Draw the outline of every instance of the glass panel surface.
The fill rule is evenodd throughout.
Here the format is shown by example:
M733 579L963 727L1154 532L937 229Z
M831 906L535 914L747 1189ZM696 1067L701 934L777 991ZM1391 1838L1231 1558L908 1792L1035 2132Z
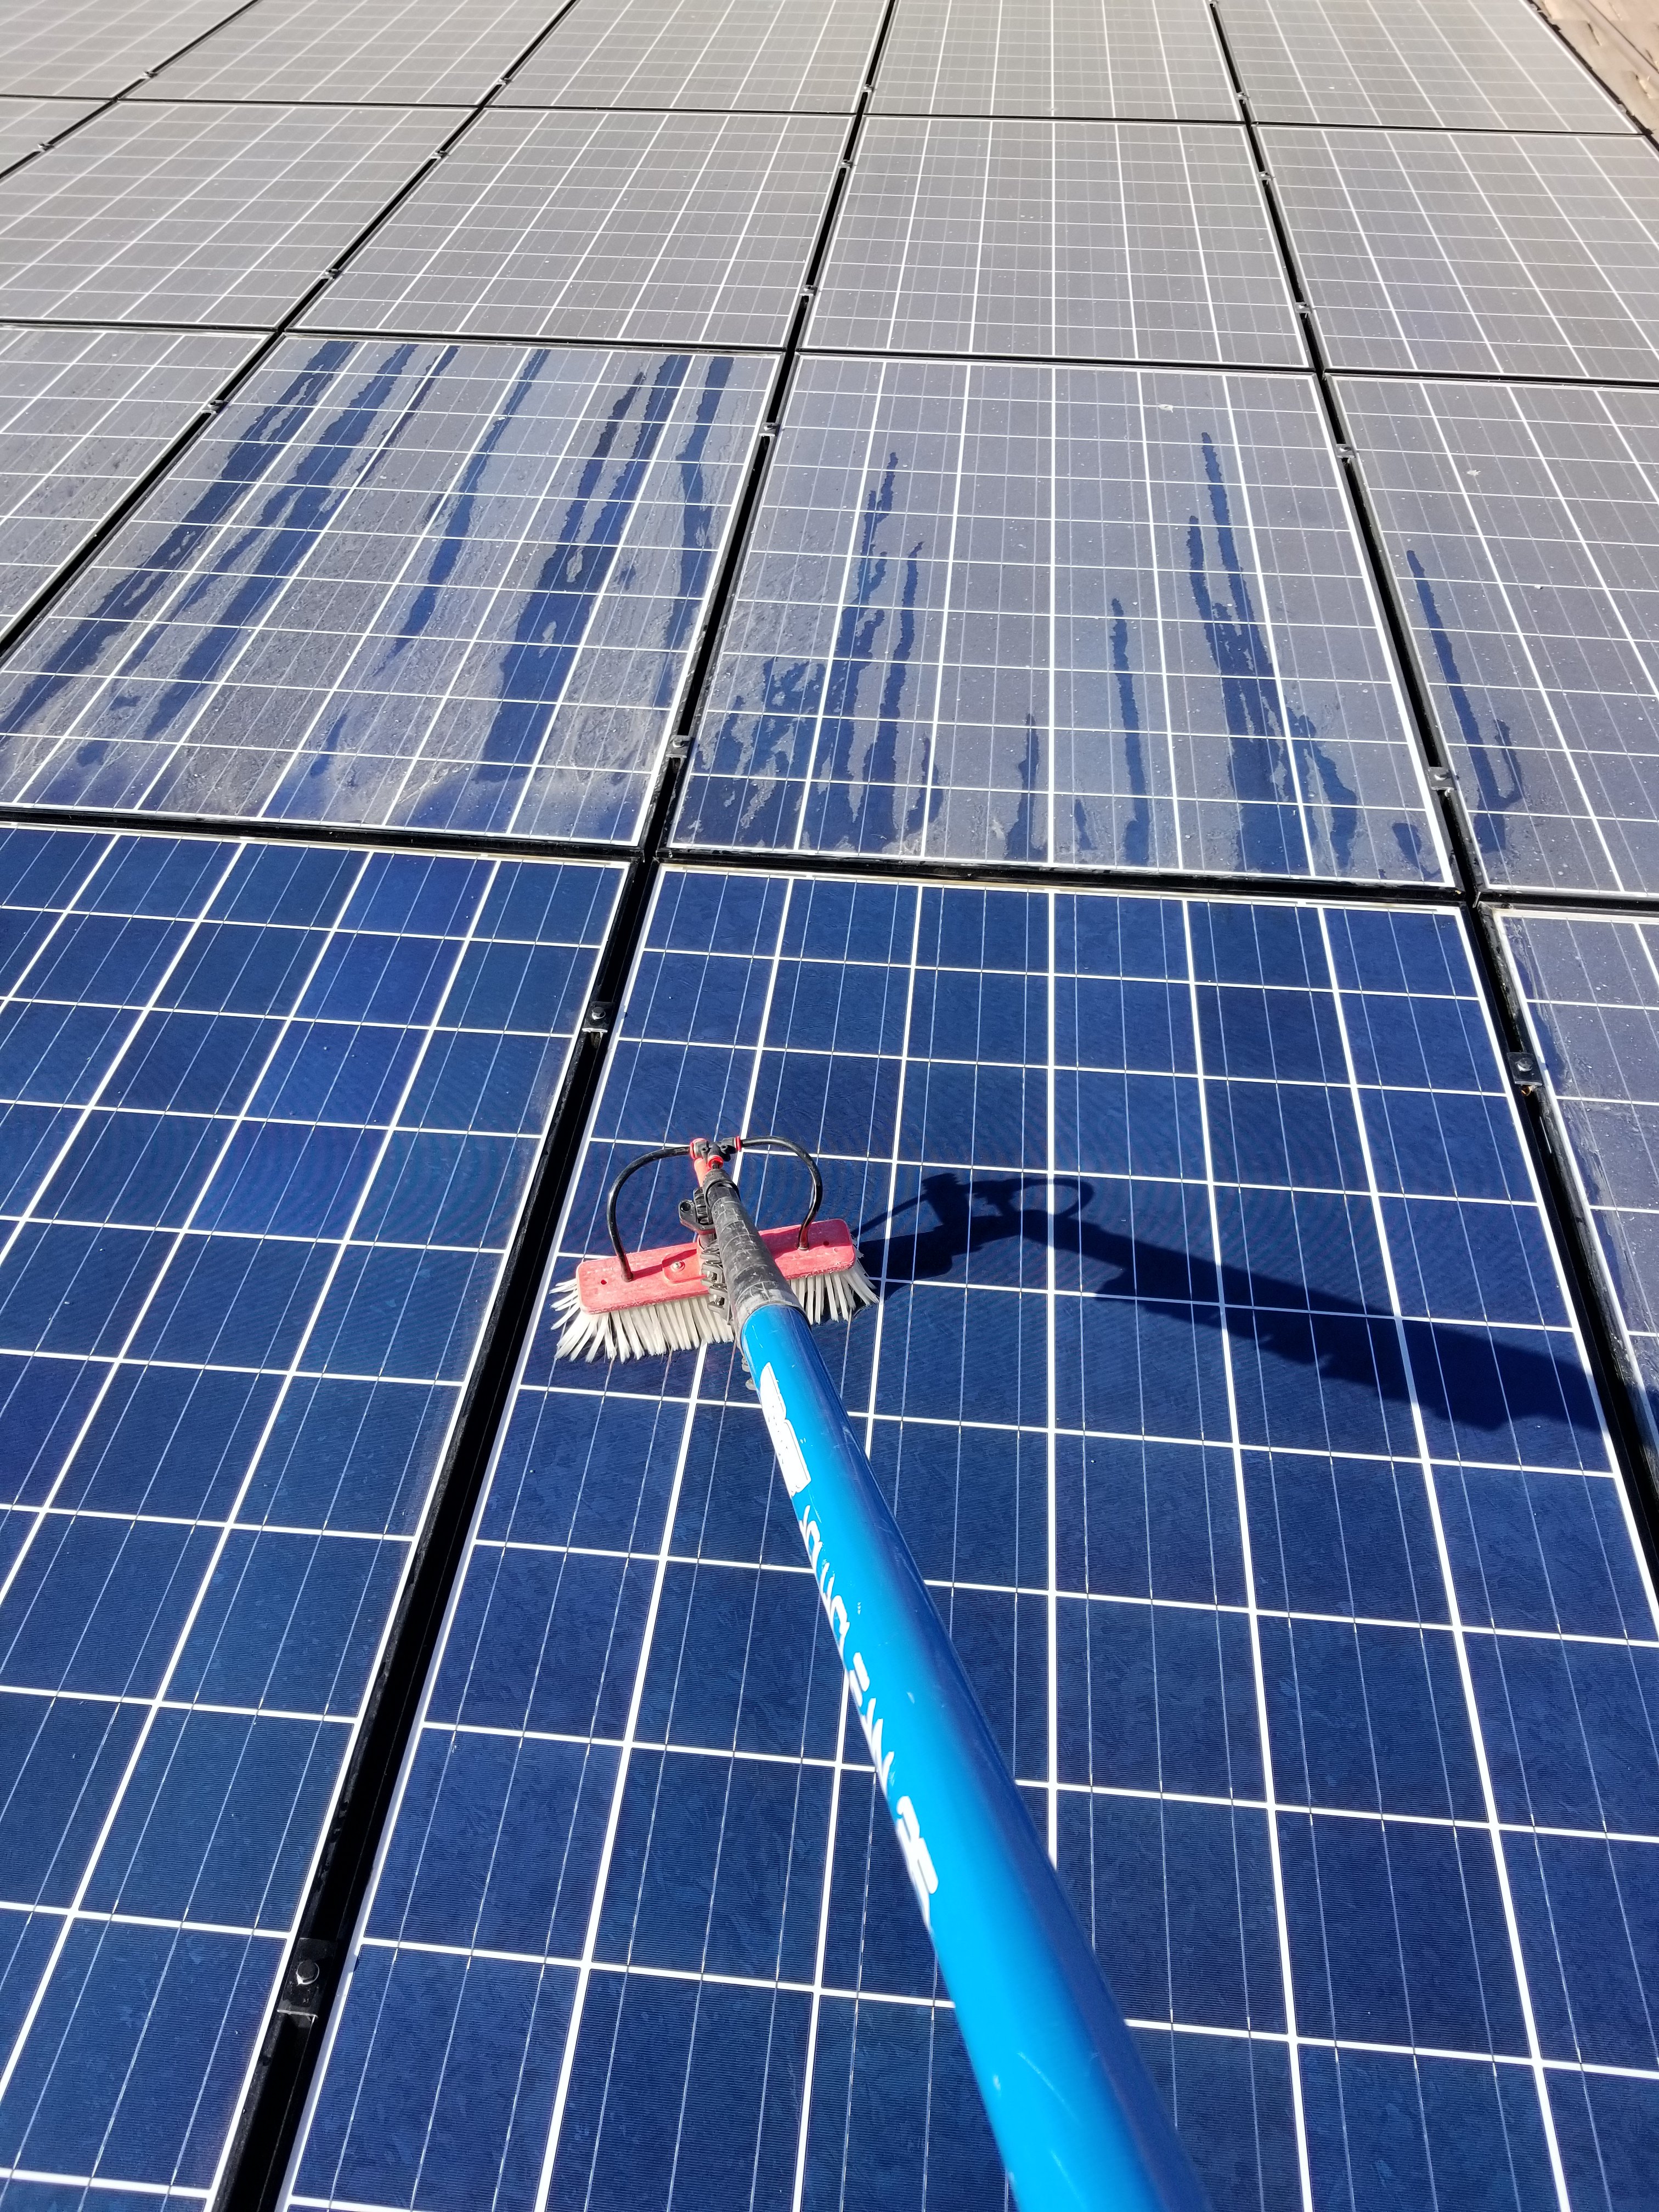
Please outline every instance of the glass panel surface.
M25 803L625 840L634 836L670 726L773 370L768 360L312 338L287 340L0 668L0 793Z
M1233 119L1237 111L1204 0L1025 0L1016 9L1000 0L899 0L876 84L873 107L878 112Z
M1272 129L1264 133L1273 175L1328 359L1334 367L1487 375L1659 380L1659 164L1650 144L1632 138Z
M75 123L94 111L98 102L0 97L0 169L9 167L40 149L46 143L68 131Z
M622 878L617 868L11 830L0 848L0 925L7 994L0 1031L0 1717L7 1780L0 1828L7 2006L0 2038L0 2163L98 2201L204 2203L211 2193L434 1477L444 1456Z
M596 1246L606 1180L630 1151L702 1129L783 1128L824 1156L830 1206L857 1224L881 1304L820 1341L1011 1764L1220 2212L1296 2204L1304 2155L1317 2205L1372 2202L1379 2163L1410 2178L1409 2203L1453 2203L1476 2159L1490 2206L1553 2203L1546 2096L1578 2203L1598 2203L1581 2160L1589 2063L1659 2081L1650 1903L1659 1868L1659 1760L1642 1720L1659 1664L1653 1602L1573 1332L1508 1088L1454 915L666 873L634 982L554 1274ZM513 1400L297 2169L295 2203L866 2207L1001 2207L1003 2181L887 1826L758 1410L723 1352L607 1370L555 1365L544 1316ZM632 1235L668 1238L684 1178L661 1172L629 1214ZM751 1194L768 1221L799 1208L799 1172L773 1168Z
M207 333L15 329L0 331L0 620L11 619L203 409L247 355L254 340Z
M307 322L322 327L637 343L778 346L787 336L847 130L836 118L678 113L542 114L489 111L307 312Z
M807 360L795 380L708 697L678 836L696 845L1304 875L1438 880L1445 872L1392 662L1316 395L1303 380L1012 365Z
M3 88L9 93L109 98L123 91L236 11L243 0L11 0L7 10Z
M289 312L461 118L454 111L174 104L111 107L64 142L0 180L0 313L9 318L113 322L223 323L269 329Z
M856 105L883 13L881 0L582 0L512 81L501 97L503 106L798 111L848 113Z
M1352 380L1340 395L1443 736L1455 763L1487 878L1498 884L1619 892L1659 892L1659 397L1648 390Z
M807 332L813 348L1299 365L1304 358L1294 312L1243 131L1234 127L872 117L864 128Z

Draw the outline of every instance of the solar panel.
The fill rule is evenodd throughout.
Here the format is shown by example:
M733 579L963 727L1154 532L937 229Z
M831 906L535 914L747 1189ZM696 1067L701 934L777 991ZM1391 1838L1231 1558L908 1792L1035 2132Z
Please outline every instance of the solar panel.
M0 329L0 623L12 619L208 403L247 355L254 340L215 334L56 329Z
M1574 1335L1516 1117L1455 915L667 872L662 879L554 1273L593 1246L607 1176L631 1150L696 1129L784 1126L824 1154L830 1205L859 1223L884 1296L826 1354L965 1662L1220 2212L1243 2206L1509 2203L1594 2203L1656 2094L1659 2053L1638 1991L1650 1978L1659 1774L1640 1701L1659 1650L1652 1596ZM517 1383L307 2124L294 2204L1002 2206L1004 2183L884 1820L757 1410L721 1352L603 1371L554 1364L544 1318ZM640 1237L671 1234L680 1179L658 1172ZM800 1202L775 1169L752 1194L771 1220Z
M807 333L813 348L1298 365L1304 357L1289 293L1242 130L1220 126L872 117L864 128Z
M423 101L477 102L493 88L501 73L557 13L561 0L468 0L463 9L449 0L287 0L277 9L256 4L173 64L135 95L140 98L411 103Z
M1395 672L1316 395L1303 379L1011 365L818 360L798 373L703 712L678 836L692 845L1438 881L1445 869Z
M1653 924L1634 918L1511 912L1501 918L1504 938L1515 957L1539 1052L1566 1136L1586 1214L1593 1221L1620 1311L1632 1370L1638 1379L1650 1435L1659 1433L1659 1269L1656 1269L1654 1230L1659 1207L1659 969Z
M435 830L631 839L659 763L773 369L766 359L313 338L286 340L7 660L0 678L0 789L10 801L215 816L403 824Z
M0 314L88 321L214 322L270 328L305 295L336 254L395 193L459 119L453 111L178 104L112 106L54 149L0 180Z
M1334 367L1515 376L1659 380L1659 168L1650 146L1634 138L1276 130L1264 131L1274 182L1328 359Z
M1525 0L1218 0L1219 14L1253 112L1262 122L1601 132L1628 131L1631 123Z
M8 1777L0 1840L8 2003L0 2048L0 2149L9 2192L32 2174L64 2188L204 2203L215 2181L416 1530L449 1435L622 877L617 868L11 830L0 860L7 994L0 1073L9 1103L0 1261L0 1407L8 1541L0 1605L0 1713Z
M502 96L501 106L615 108L802 111L848 113L856 105L884 9L880 0L583 0L513 78Z
M11 0L7 16L6 89L11 93L107 98L119 93L236 11L246 0Z
M786 335L839 156L846 125L832 118L744 115L517 113L489 110L363 249L305 318L319 326L678 344L779 345Z
M41 149L46 143L62 134L94 110L98 102L0 97L0 169L9 168Z
M1443 737L1455 762L1488 879L1509 885L1633 893L1659 890L1659 670L1651 610L1659 584L1659 395L1644 390L1355 380L1342 383L1341 398Z
M873 110L886 113L1008 115L1233 120L1237 111L1207 8L1199 0L1030 0L1014 9L1000 0L899 0L874 90Z

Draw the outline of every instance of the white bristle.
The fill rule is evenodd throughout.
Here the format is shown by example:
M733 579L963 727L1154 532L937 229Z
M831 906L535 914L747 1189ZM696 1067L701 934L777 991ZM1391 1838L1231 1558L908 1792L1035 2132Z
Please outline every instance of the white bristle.
M556 1290L550 1303L561 1330L556 1357L588 1360L654 1357L734 1340L729 1320L713 1307L705 1294L595 1314L583 1308L577 1283L573 1279ZM848 1320L864 1305L875 1303L877 1294L860 1263L855 1258L849 1270L807 1277L792 1285L810 1325Z

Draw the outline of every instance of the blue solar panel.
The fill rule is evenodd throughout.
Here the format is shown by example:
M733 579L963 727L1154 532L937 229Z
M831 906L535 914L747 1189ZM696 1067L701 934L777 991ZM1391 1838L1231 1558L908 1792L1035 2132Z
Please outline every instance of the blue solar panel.
M0 2179L56 2178L54 2191L202 2202L212 2191L433 1477L445 1450L622 877L617 868L11 829L0 840L0 1730L6 1783L0 1805Z
M1447 872L1384 626L1314 388L1302 379L1017 365L808 359L796 376L710 688L678 836L702 846L1424 881Z
M1436 912L867 884L671 870L662 877L554 1272L597 1245L605 1181L630 1151L696 1131L780 1127L817 1148L884 1293L827 1353L1009 1759L1220 2212L1244 2206L1629 2206L1659 2112L1659 1627L1458 916ZM296 2205L1002 2206L1005 2185L884 1821L757 1411L725 1352L601 1370L555 1365L547 1317L531 1342L434 1668L292 2184ZM636 1238L671 1237L682 1178L656 1171ZM799 1206L775 1164L750 1194L771 1220Z
M634 836L674 713L772 370L763 359L314 338L287 340L0 670L0 795L13 801L244 818L249 816L625 840Z

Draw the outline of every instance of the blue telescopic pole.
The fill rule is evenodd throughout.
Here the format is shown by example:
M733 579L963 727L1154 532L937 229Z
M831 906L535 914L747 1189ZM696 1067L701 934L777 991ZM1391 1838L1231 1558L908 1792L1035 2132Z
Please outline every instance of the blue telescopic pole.
M696 1163L719 1255L709 1273L711 1292L726 1305L754 1383L890 1814L1021 2212L1202 2212L1204 2197L993 1738L953 1648L857 1440L800 1308L779 1274L717 1157Z

